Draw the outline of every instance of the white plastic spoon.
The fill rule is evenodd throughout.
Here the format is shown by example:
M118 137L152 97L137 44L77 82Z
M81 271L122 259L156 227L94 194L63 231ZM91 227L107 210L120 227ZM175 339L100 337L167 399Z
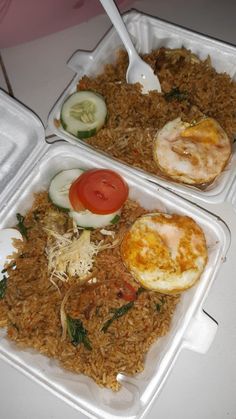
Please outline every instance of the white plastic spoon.
M117 8L113 0L100 0L100 1L112 22L118 33L126 49L129 56L129 65L127 70L126 77L127 83L139 83L143 86L142 91L143 93L147 93L152 90L156 90L161 93L161 88L160 83L158 77L154 73L152 68L146 63L142 60L135 49L125 25Z
M13 240L15 239L22 240L22 236L20 232L17 230L13 228L8 228L0 230L0 282L6 274L2 272L6 263L10 262L9 256L11 256L16 250L15 245L14 247Z

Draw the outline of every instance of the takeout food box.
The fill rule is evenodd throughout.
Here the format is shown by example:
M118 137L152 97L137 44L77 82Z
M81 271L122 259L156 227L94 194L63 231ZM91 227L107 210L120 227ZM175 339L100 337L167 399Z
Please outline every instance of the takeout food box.
M131 35L136 48L139 53L147 53L154 49L162 47L171 48L179 48L184 47L198 55L200 59L204 60L210 55L213 67L219 72L227 72L232 79L236 80L236 48L233 46L185 29L158 19L140 13L135 11L131 11L124 15L124 20ZM116 53L118 49L125 49L115 29L113 27L91 52L81 51L76 51L69 61L68 66L76 73L74 78L68 87L63 92L55 104L49 115L48 124L51 129L58 137L78 146L82 149L91 149L90 145L86 144L86 140L78 140L60 127L55 126L54 120L60 118L60 112L62 104L67 97L72 93L76 91L76 86L78 82L83 75L94 76L102 72L105 64L114 62L116 57ZM224 201L236 172L236 158L234 149L231 161L217 179L203 191L193 186L182 185L170 180L166 180L158 176L122 163L127 170L131 170L138 175L149 180L172 189L178 193L199 200L204 203L215 203Z
M158 209L163 212L184 214L193 218L202 228L206 237L209 260L199 282L194 287L183 293L172 320L170 331L151 347L145 359L145 368L143 372L132 377L119 374L118 378L122 383L122 389L114 394L111 390L99 388L89 377L70 373L59 366L57 362L29 349L22 350L6 338L6 331L0 328L0 357L65 401L72 406L93 418L143 418L155 398L159 393L181 350L186 348L205 354L213 340L217 329L217 323L203 311L204 301L226 256L230 243L230 231L222 219L195 205L163 187L137 177L135 172L128 171L118 163L96 153L68 143L58 143L51 145L45 143L44 130L37 116L4 93L0 91L0 111L2 116L0 124L1 170L0 229L14 226L16 222L16 213L24 214L32 205L34 193L48 188L51 179L58 172L64 169L80 167L87 168L103 167L112 169L124 177L129 186L129 196L149 210Z
M232 207L236 213L236 178L235 178L231 187L227 196L227 200L232 206Z

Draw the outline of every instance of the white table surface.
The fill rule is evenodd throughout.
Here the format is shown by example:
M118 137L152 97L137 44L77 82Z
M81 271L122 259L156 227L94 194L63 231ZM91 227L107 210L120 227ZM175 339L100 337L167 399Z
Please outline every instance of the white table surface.
M228 224L232 232L232 244L228 257L219 274L204 305L204 309L218 321L219 325L215 340L206 355L201 355L188 351L182 351L160 395L147 415L147 419L236 419L236 252L236 214L229 202L219 205L208 205L207 208L221 216ZM38 114L44 123L55 100L74 75L66 66L66 62L76 49L93 49L98 41L111 25L107 15L103 14L86 22L55 34L24 44L2 50L1 55L15 97ZM232 0L146 0L133 2L132 7L136 9L231 43L236 45L236 2ZM86 419L84 415L75 410L34 382L0 360L0 419ZM6 81L0 66L0 87L8 91ZM46 136L51 133L46 129Z

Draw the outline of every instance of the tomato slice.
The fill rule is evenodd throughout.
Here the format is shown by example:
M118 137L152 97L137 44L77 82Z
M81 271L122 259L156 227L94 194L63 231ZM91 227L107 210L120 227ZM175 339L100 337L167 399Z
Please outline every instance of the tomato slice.
M122 298L126 301L135 301L137 298L137 293L135 289L132 285L125 281L124 282L124 286L122 290L120 290L120 294L121 298Z
M110 214L121 208L128 196L128 186L121 176L112 170L106 169L92 169L81 174L79 178L74 181L71 186L69 192L69 199L74 210L79 211L86 209L97 214Z

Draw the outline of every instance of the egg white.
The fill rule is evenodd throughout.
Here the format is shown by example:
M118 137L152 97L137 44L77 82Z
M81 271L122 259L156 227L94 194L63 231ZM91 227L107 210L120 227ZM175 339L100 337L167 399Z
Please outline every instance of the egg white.
M169 122L156 134L154 144L153 151L154 159L161 172L170 178L183 183L193 185L209 184L223 171L230 158L232 150L231 142L224 130L220 126L217 121L212 118L203 118L198 123L191 125L182 121L179 117L174 120Z

